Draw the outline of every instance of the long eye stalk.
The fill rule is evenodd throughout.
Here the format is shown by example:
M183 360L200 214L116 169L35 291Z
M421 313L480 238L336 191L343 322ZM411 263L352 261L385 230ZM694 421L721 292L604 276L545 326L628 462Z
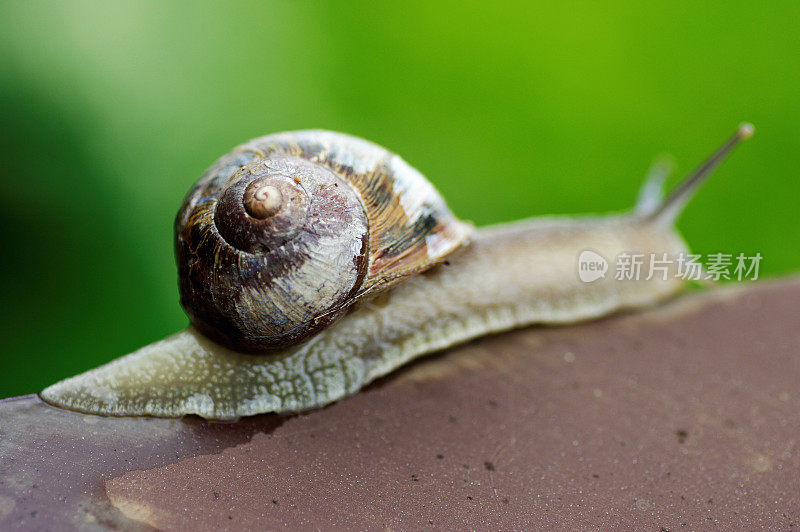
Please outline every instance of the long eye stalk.
M669 224L673 223L693 194L712 172L740 141L748 139L754 134L754 126L749 123L742 123L734 134L679 185L674 189L666 200L662 202L658 208L648 215L648 219Z

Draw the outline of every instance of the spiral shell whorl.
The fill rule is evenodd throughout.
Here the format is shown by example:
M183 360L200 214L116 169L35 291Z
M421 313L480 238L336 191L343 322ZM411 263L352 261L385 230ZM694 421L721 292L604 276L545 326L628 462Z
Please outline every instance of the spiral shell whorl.
M303 131L266 136L238 147L215 163L191 190L176 220L176 251L182 304L197 328L216 341L242 351L260 351L295 344L338 319L359 299L384 290L412 274L429 268L465 242L472 227L455 219L433 187L417 172L394 154L361 139L331 132Z

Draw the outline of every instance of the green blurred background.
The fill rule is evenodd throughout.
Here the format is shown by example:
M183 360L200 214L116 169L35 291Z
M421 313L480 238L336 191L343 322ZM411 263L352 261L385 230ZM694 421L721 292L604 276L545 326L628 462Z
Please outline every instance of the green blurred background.
M0 7L0 115L2 119L2 256L0 396L29 393L170 334L188 322L178 304L171 224L186 191L212 160L251 137L282 130L318 127L349 132L377 142L400 154L435 182L458 215L485 224L540 214L619 210L631 206L642 178L654 155L666 151L677 157L679 174L690 170L745 119L756 124L757 136L733 155L705 187L680 220L680 228L697 252L762 253L762 274L777 275L800 269L796 209L800 160L800 4L794 1L768 3L628 1L604 5L595 2L483 3L205 2L1 2Z

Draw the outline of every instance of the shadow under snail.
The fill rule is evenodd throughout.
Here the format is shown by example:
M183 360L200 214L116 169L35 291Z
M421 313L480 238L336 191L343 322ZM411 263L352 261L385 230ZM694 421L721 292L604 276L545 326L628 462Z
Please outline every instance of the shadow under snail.
M231 419L260 413L301 411L339 400L413 359L488 334L534 324L566 324L599 317L620 310L650 306L677 293L687 283L674 274L675 261L670 261L670 275L651 275L645 263L639 277L621 281L608 274L586 283L579 278L578 257L585 250L609 259L627 251L673 258L688 251L673 223L695 189L739 141L752 135L753 127L744 123L722 147L663 200L661 189L666 173L658 166L647 179L633 213L580 217L543 217L478 229L455 218L431 183L398 156L370 142L344 134L325 131L297 131L264 136L237 147L208 169L187 195L175 223L181 303L192 321L187 329L95 369L52 385L40 394L50 404L93 414L175 417L193 413L208 419Z

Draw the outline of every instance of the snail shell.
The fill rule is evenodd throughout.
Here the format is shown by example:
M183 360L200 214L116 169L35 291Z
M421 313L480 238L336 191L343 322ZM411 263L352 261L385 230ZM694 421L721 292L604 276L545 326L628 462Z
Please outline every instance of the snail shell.
M195 326L214 341L241 351L261 351L297 344L342 317L355 303L388 289L412 275L431 268L467 242L473 226L455 218L437 191L421 174L396 155L372 143L348 135L324 131L297 131L266 136L243 144L219 159L192 188L177 216L175 229L181 303Z

